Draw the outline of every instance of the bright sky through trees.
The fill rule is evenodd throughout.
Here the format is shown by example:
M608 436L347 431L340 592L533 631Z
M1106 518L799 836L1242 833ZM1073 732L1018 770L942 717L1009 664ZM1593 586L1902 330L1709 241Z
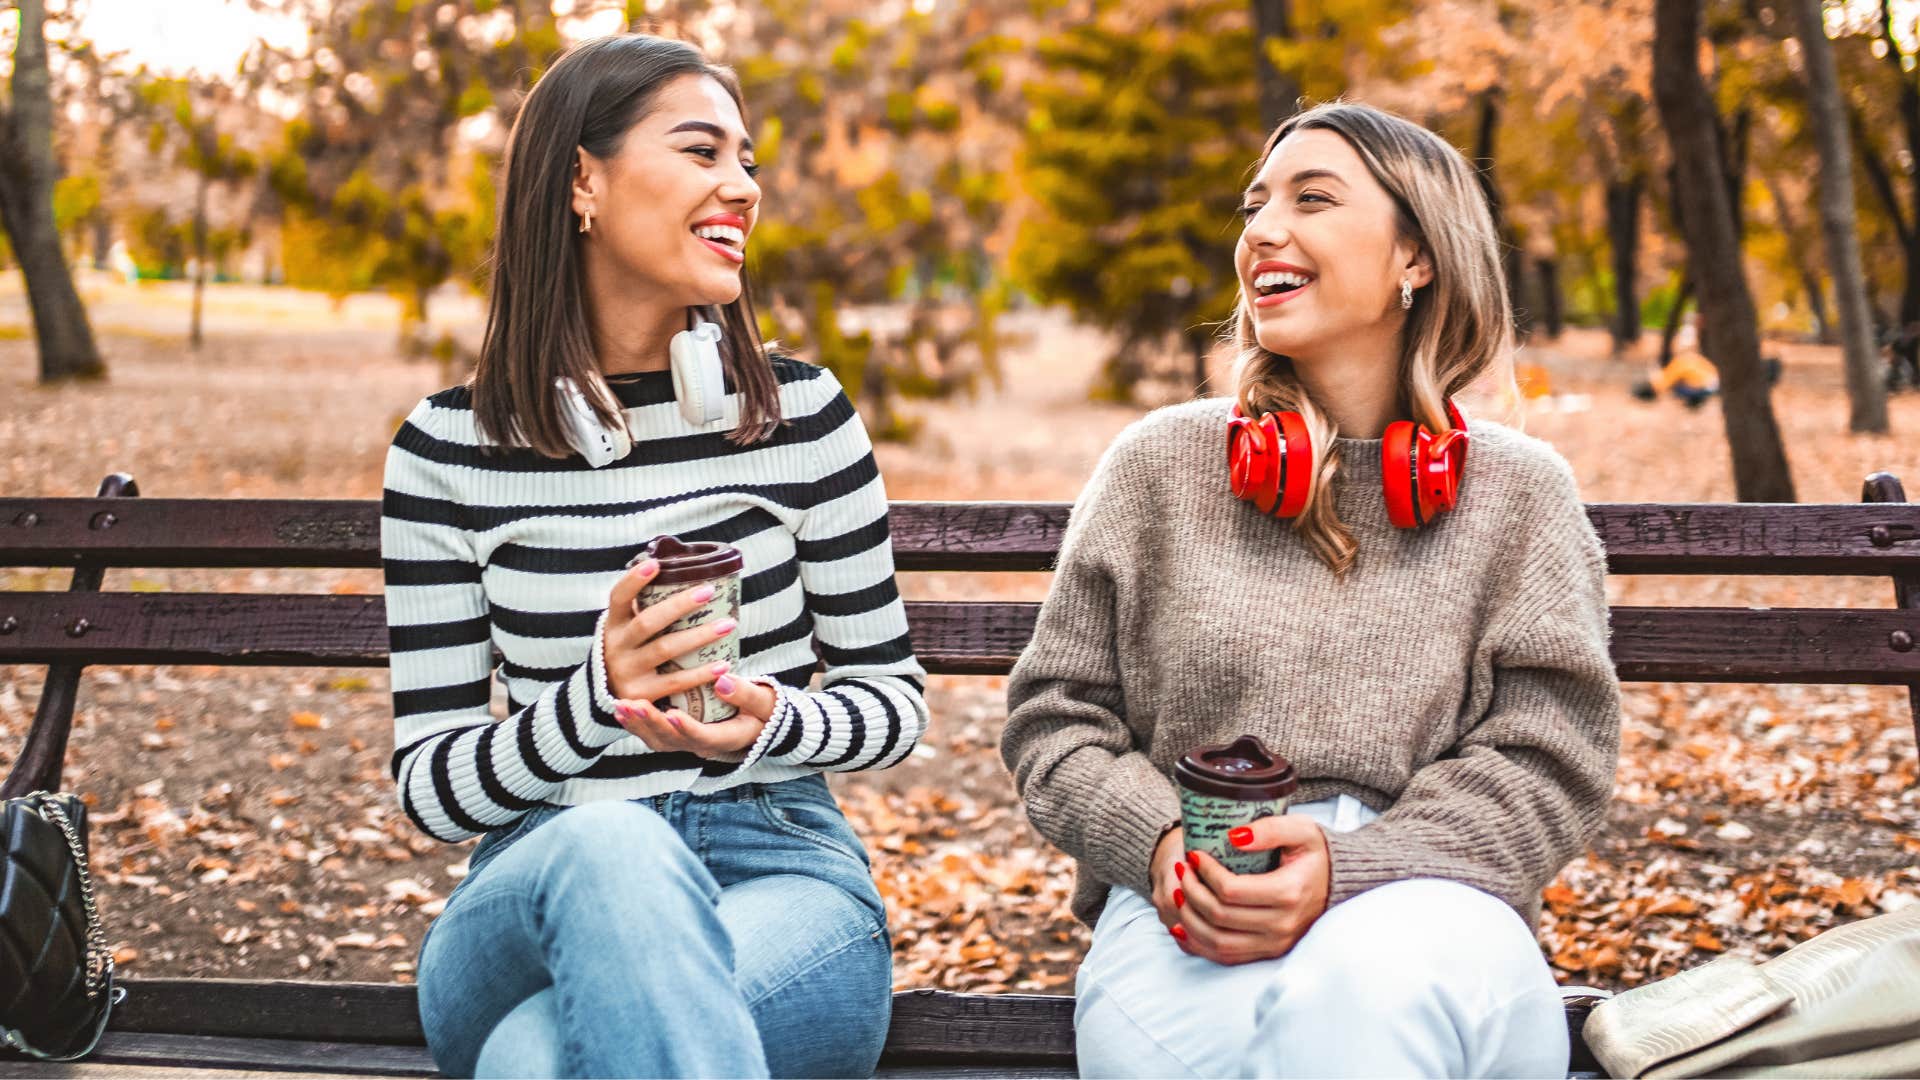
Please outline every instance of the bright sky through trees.
M261 36L282 47L298 47L305 35L298 21L256 11L238 0L89 0L82 25L84 34L105 52L124 52L130 67L144 63L157 72L178 76L193 70L205 75L223 76L231 73L245 51Z

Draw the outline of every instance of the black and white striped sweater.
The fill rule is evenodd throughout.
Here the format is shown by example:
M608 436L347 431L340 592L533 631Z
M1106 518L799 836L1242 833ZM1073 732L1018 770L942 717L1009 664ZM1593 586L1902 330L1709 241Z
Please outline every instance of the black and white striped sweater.
M636 444L625 458L596 471L578 456L555 460L525 449L484 452L468 388L452 388L421 401L397 433L386 464L382 533L395 723L393 770L404 811L428 834L452 842L510 823L531 808L784 780L817 771L891 767L909 754L925 727L924 672L912 653L894 575L884 488L860 418L830 371L792 359L774 358L784 422L771 439L742 449L725 439L739 417L731 394L722 420L698 429L680 417L667 371L614 382ZM731 543L744 554L739 673L776 687L780 703L757 743L742 763L710 762L684 752L656 752L616 722L599 633L611 587L646 541L661 534ZM501 652L510 715L499 721L489 711L494 646ZM826 664L820 690L805 690L819 660Z

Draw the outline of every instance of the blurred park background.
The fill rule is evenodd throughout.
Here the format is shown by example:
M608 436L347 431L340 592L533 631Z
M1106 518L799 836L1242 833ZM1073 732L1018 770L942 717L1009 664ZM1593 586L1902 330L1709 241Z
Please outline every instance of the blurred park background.
M770 339L836 371L861 405L895 499L1072 499L1110 437L1148 408L1227 386L1217 328L1232 307L1237 198L1268 130L1298 103L1345 97L1392 109L1439 130L1479 165L1500 226L1523 337L1520 403L1481 396L1560 448L1592 501L1857 501L1863 476L1881 468L1920 483L1920 379L1920 4L1910 0L1086 0L638 1L536 0L0 0L0 494L85 495L111 470L132 472L147 495L377 497L387 439L418 397L462 379L479 340L499 157L519 100L568 41L629 28L690 39L741 73L767 196L747 261ZM96 863L115 952L131 972L409 980L421 932L464 870L467 849L421 837L398 811L385 768L392 737L384 673L108 667L84 680L67 780L93 804ZM1736 949L1770 955L1823 928L1920 899L1920 802L1906 696L1901 688L1630 685L1621 769L1608 830L1548 891L1541 936L1563 981L1626 987ZM835 779L893 910L900 985L1066 992L1085 937L1066 915L1067 863L1027 828L996 757L1002 680L935 678L933 732L898 770ZM1615 603L1891 606L1885 579L1615 578ZM155 570L108 582L108 589L373 592L375 572ZM1046 575L902 577L910 598L1040 598ZM27 730L42 672L0 666L0 765ZM0 589L64 588L64 574L0 570Z

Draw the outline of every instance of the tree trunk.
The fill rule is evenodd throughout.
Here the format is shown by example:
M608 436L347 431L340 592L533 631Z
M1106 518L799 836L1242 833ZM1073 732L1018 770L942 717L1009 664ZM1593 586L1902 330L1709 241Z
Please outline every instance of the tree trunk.
M1495 232L1502 244L1502 261L1516 331L1522 339L1532 334L1533 319L1524 302L1524 263L1516 236L1510 228L1504 212L1504 201L1498 185L1494 166L1500 117L1499 106L1500 87L1494 85L1480 93L1474 164L1489 208Z
M203 343L203 322L204 296L208 271L207 203L210 181L203 171L198 177L194 216L192 224L192 239L195 263L189 343L190 350L198 351Z
M1690 273L1683 270L1674 301L1668 313L1663 329L1661 345L1657 361L1659 367L1665 368L1673 357L1674 342L1684 318L1685 309L1693 294L1693 281Z
M1796 0L1795 7L1809 87L1809 109L1813 136L1820 159L1819 209L1830 274L1833 281L1850 407L1850 431L1884 433L1890 429L1884 381L1880 377L1858 234L1851 155L1846 133L1846 113L1831 45L1824 32L1822 0Z
M44 36L45 0L18 0L19 26L14 59L11 112L0 110L0 227L4 227L24 277L36 336L42 382L104 376L105 372L83 305L76 290L53 219L52 192L56 167L53 153L50 81Z
M1263 131L1271 131L1282 121L1298 111L1301 88L1297 80L1289 73L1281 72L1272 62L1267 49L1267 42L1272 39L1289 40L1293 37L1291 22L1291 0L1252 0L1255 34L1256 66L1263 126Z
M1744 239L1745 227L1744 194L1751 147L1752 113L1751 107L1743 106L1734 113L1732 132L1721 131L1721 143L1729 203L1737 242ZM1718 114L1712 113L1713 118L1717 126Z
M1615 289L1615 310L1611 328L1615 354L1623 353L1637 343L1641 332L1641 322L1637 289L1637 264L1639 219L1644 183L1640 176L1634 175L1624 180L1609 182L1606 196L1607 224Z
M1872 189L1882 205L1894 229L1902 256L1905 284L1902 295L1912 291L1920 277L1920 226L1909 221L1895 189L1889 166L1878 154L1859 111L1849 105L1847 111L1853 146ZM1878 298L1869 293L1868 302L1875 327L1893 330L1896 326L1895 320L1880 306ZM1894 341L1894 371L1920 372L1920 366L1901 354L1899 338L1896 334Z
M1824 291L1810 244L1803 242L1789 202L1777 179L1770 175L1764 178L1777 218L1777 226L1788 241L1789 250L1816 325L1817 338L1821 344L1834 345L1833 328L1825 300Z
M1564 328L1564 305L1560 287L1558 259L1542 257L1535 260L1535 278L1539 285L1542 314L1546 327L1548 340L1558 340Z
M1189 332L1182 335L1189 351L1192 368L1193 397L1197 398L1207 396L1209 383L1209 375L1207 363L1209 348L1213 339L1210 334Z
M1909 196L1910 206L1906 214L1907 227L1902 238L1906 273L1898 316L1899 326L1893 344L1895 364L1911 372L1920 372L1920 168L1913 165L1920 162L1920 85L1913 74L1906 70L1900 49L1896 46L1895 21L1889 0L1881 0L1882 31L1887 43L1886 58L1898 73L1900 84L1898 111L1907 140Z
M1714 105L1698 66L1702 0L1656 0L1653 77L1656 104L1666 128L1679 181L1674 194L1684 209L1682 217L1690 266L1700 297L1705 340L1720 376L1723 420L1733 460L1737 499L1750 502L1794 502L1793 485L1760 360L1756 312L1743 272L1737 221L1717 144Z
M93 269L103 271L109 269L109 260L113 241L112 234L111 219L103 208L96 208L89 221L92 232Z

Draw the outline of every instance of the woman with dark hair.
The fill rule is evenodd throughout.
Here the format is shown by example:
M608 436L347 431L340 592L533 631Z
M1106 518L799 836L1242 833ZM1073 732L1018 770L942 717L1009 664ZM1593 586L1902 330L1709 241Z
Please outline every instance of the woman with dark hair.
M1094 929L1077 981L1076 1040L1082 1076L1565 1076L1570 1048L1555 980L1533 936L1543 888L1604 821L1619 747L1619 685L1609 656L1604 557L1567 464L1549 445L1489 419L1467 418L1451 399L1481 379L1513 400L1511 321L1497 235L1473 167L1442 138L1412 122L1359 104L1335 103L1300 112L1271 134L1244 199L1235 266L1242 290L1230 334L1238 356L1234 394L1157 411L1117 437L1075 506L1034 638L1011 675L1003 751L1036 828L1078 861L1073 911ZM1219 848L1186 833L1176 775L1189 754L1250 734L1297 770L1298 797L1285 812L1237 823Z
M869 1075L890 1018L891 956L883 900L821 772L890 767L908 755L925 726L924 673L912 653L893 573L884 490L860 419L830 372L763 351L742 272L760 196L737 81L686 44L635 34L584 41L562 56L531 91L509 135L485 343L472 381L424 399L398 431L387 464L383 532L396 736L392 767L403 809L426 833L450 842L483 835L419 955L420 1014L437 1065L451 1075ZM702 587L639 603L660 562L635 556L660 535L731 544L743 557L739 618L668 633L668 627L713 597ZM656 703L709 692L738 713L710 724ZM739 661L679 669L677 659L732 634ZM497 720L488 709L497 648L509 713ZM820 691L805 689L819 659L826 661ZM689 323L707 325L683 357Z

